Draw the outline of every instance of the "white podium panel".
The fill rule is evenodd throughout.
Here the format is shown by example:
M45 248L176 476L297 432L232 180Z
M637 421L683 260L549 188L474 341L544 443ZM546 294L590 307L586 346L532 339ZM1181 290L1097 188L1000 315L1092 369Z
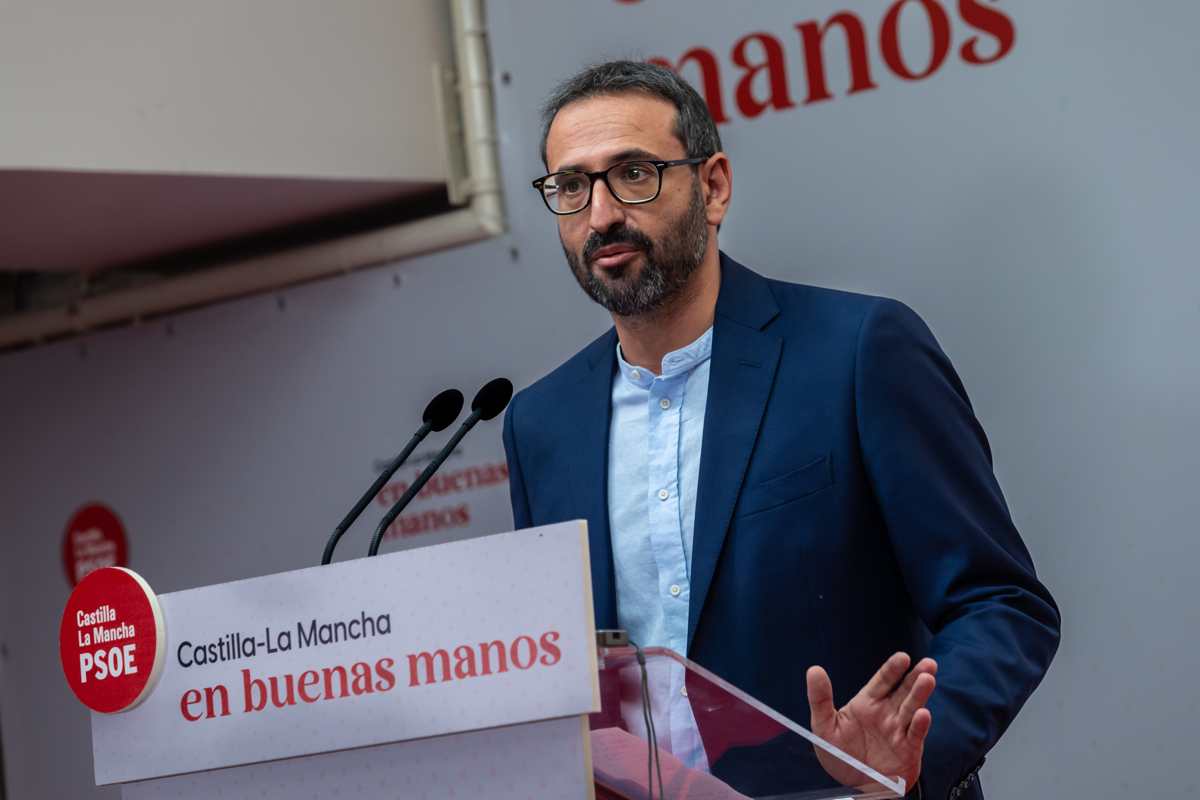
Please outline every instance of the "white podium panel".
M365 800L373 798L404 798L408 800L442 800L449 797L525 800L531 797L592 798L592 773L585 756L587 717L574 717L392 744L131 783L121 787L123 800L244 800L324 800L341 796Z
M97 784L123 783L537 721L573 718L557 724L577 729L579 716L600 710L586 525L577 521L162 595L159 599L165 624L166 660L159 683L142 705L121 714L93 714L93 749ZM455 737L416 749L470 747ZM525 735L535 742L548 729L532 728Z

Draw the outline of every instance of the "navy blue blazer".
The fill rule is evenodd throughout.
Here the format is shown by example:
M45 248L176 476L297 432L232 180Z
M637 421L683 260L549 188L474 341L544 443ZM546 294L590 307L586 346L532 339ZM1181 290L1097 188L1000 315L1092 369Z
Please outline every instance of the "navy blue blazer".
M939 665L921 781L924 798L982 797L976 774L981 761L1041 680L1058 646L1060 619L1056 603L1039 580L994 476L989 445L954 369L921 318L900 302L766 279L722 254L694 531L687 656L801 724L810 722L804 676L809 665L824 665L831 677L838 706L848 701L894 651L935 658ZM504 429L515 527L522 528L581 518L588 521L596 625L617 628L614 572L607 509L607 453L616 333L611 329L549 375L517 394L507 411Z

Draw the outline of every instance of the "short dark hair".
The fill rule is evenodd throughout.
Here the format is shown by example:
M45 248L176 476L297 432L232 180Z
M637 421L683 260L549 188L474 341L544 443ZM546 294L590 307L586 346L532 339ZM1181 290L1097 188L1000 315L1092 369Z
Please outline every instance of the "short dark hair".
M722 149L719 133L705 101L694 88L672 70L655 64L625 60L618 60L590 66L557 86L542 106L542 130L540 152L543 163L547 164L546 142L551 125L558 112L568 104L596 96L633 92L639 92L671 102L677 111L674 133L683 145L689 158L708 157Z

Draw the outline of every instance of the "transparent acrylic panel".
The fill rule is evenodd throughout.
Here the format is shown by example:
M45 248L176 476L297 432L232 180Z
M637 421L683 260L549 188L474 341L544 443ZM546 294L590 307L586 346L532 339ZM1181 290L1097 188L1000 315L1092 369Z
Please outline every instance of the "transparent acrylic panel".
M746 798L781 800L813 800L897 798L905 794L903 779L878 773L699 666L664 648L646 648L644 673L631 646L599 649L601 711L590 716L592 757L597 800L653 800L739 800ZM649 745L653 735L657 748Z

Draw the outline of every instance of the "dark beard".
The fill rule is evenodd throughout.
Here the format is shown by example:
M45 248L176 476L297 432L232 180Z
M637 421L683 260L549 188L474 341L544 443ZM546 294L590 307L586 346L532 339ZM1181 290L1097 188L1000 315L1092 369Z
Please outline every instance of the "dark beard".
M612 227L603 234L593 232L586 243L581 257L563 245L565 257L580 286L589 297L615 315L629 317L642 315L657 311L679 296L700 264L707 247L708 231L703 201L698 183L694 183L688 208L668 228L668 232L657 245L642 232L622 225ZM639 248L645 256L645 262L640 272L632 273L628 265L610 270L608 280L597 276L587 265L600 248L615 244L627 244Z

